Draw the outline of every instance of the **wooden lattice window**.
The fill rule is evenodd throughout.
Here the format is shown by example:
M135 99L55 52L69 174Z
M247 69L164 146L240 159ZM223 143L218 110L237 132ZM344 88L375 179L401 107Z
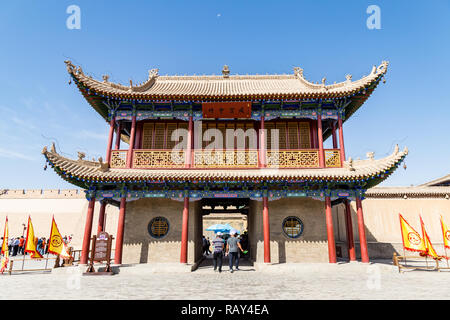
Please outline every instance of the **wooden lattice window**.
M300 148L303 149L307 149L311 148L310 130L310 126L309 122L301 122L299 123L298 124L299 128L299 132Z
M148 227L148 231L150 235L151 236L158 239L163 237L168 234L169 228L169 223L167 219L163 217L155 217L149 222Z
M302 235L304 227L303 222L297 217L293 216L289 216L283 220L282 227L284 234L290 238L297 238L301 235Z
M234 145L234 148L238 148L237 142L239 137L232 135L228 137L229 140L227 145L227 137L226 130L230 130L242 129L245 135L246 130L252 129L254 128L254 124L250 122L202 122L202 132L204 136L202 143L203 150L212 143L215 149L227 149L228 145L230 147ZM222 143L218 140L221 136L217 137L214 133L208 131L208 129L217 129L222 135ZM250 146L250 138L246 136L245 141L243 148L247 150Z
M154 123L144 123L142 131L142 149L152 149L153 144L154 128Z
M288 122L288 148L286 149L297 149L299 146L298 124L297 122L296 122Z
M265 129L267 129L266 149L271 151L272 147L271 141L272 137L276 140L276 137L271 130L274 129L278 129L278 146L279 150L292 149L307 149L311 148L310 133L310 127L309 122L298 122L289 121L285 122L265 122ZM273 142L276 144L277 140Z
M286 127L286 123L284 122L277 122L275 126L275 128L279 130L279 148L280 150L285 149L287 149L287 142Z
M264 126L266 130L266 141L265 146L267 150L271 150L272 148L272 130L275 129L275 123L271 122L266 122L264 125Z
M171 150L180 142L182 138L178 136L178 140L172 141L172 135L175 130L182 128L188 130L188 123L184 122L180 122L156 123L151 122L149 123L144 123L142 127L142 149L156 149Z

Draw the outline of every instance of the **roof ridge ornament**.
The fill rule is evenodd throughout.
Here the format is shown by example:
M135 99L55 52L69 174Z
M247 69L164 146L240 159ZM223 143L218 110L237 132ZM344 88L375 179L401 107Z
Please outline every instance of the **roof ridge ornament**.
M352 75L350 74L348 74L344 77L346 77L346 81L349 82L353 81L352 80Z
M369 160L374 160L374 154L376 153L372 152L367 152L366 155Z
M399 147L397 143L394 150L394 155L397 155L399 151Z
M98 160L98 162L100 165L98 169L99 171L103 172L107 172L109 169L109 165L106 161L104 164L102 157L99 157Z
M73 72L75 68L75 67L70 60L65 60L64 62L66 65L67 70L69 73L73 73Z
M355 168L353 166L353 159L350 157L349 156L347 163L348 163L348 167L349 171L355 171Z
M222 74L224 78L229 78L230 71L228 65L224 65L224 66L222 70Z
M52 153L56 153L55 142L52 142L51 151Z
M150 69L148 73L148 79L151 79L159 76L159 69L157 68L153 68L155 69Z
M304 78L303 73L303 69L300 67L294 67L294 75L299 77Z
M103 75L102 78L104 83L108 83L109 81L109 75Z

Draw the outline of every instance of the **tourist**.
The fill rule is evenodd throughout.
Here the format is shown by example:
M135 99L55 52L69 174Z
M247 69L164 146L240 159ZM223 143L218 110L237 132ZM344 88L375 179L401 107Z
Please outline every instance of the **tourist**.
M13 247L13 251L12 256L16 256L19 250L19 247L20 241L18 237L15 240L14 238Z
M8 251L11 255L13 248L14 238L10 238L8 242Z
M210 247L211 247L211 243L209 239L209 236L207 239L207 253L208 255L211 254Z
M202 243L203 255L206 255L207 257L208 253L208 246L206 237L203 234L202 239Z
M42 255L42 252L41 251L43 239L41 238L39 238L37 242L36 250Z
M236 236L237 231L233 230L230 232L231 236L227 241L226 252L226 254L229 254L229 268L231 273L233 273L233 260L237 261L236 262L236 270L239 270L239 253L238 249L242 252L243 250L241 246L240 241Z
M245 258L248 258L248 253L247 255L249 248L248 234L246 230L242 235L240 241L241 246L244 251L244 255ZM245 253L246 252L247 250L247 253Z
M19 254L25 255L24 254L24 247L25 241L24 236L21 236L21 237L19 241Z
M219 273L220 272L222 272L222 264L223 250L225 245L225 241L221 238L222 233L221 232L217 232L216 237L212 242L213 250L213 258L214 270L215 272L218 266Z

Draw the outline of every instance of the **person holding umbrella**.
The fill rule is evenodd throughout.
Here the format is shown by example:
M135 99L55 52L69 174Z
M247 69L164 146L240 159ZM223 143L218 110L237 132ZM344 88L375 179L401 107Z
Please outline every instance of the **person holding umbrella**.
M226 254L229 254L229 268L231 273L233 273L233 260L237 261L236 262L236 270L239 270L239 254L238 249L242 252L244 251L243 250L240 243L240 240L236 237L237 231L233 229L230 233L231 237L227 239Z

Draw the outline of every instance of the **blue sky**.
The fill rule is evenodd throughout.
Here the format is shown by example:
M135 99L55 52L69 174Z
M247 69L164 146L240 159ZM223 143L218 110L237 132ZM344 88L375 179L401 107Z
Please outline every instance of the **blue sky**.
M381 83L365 104L344 126L346 154L354 158L365 158L368 151L374 151L376 159L392 152L395 144L408 147L411 153L406 157L407 171L400 167L383 185L416 185L449 173L450 150L447 135L450 112L450 60L450 2L436 0L432 2L416 1L223 1L162 1L16 1L1 1L0 8L0 89L0 188L73 188L50 169L43 171L42 147L56 140L58 152L75 159L78 151L85 151L89 159L105 155L108 126L86 102L73 84L69 86L69 79L63 61L69 59L96 79L107 73L112 81L127 83L131 78L134 83L144 81L150 68L159 68L159 74L219 74L224 64L228 64L232 73L292 73L294 65L302 67L306 78L318 82L325 76L328 83L343 81L347 73L357 79L369 73L372 66L386 59L390 62L385 84ZM381 30L369 30L365 24L369 16L365 11L369 5L378 5L381 11ZM71 30L66 27L68 5L78 5L81 10L81 30Z

